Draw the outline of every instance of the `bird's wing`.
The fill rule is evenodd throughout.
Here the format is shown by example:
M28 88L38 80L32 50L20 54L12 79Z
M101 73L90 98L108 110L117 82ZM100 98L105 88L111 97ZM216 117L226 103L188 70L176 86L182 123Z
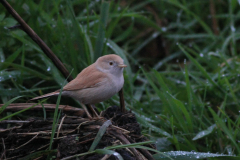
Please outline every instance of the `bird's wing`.
M86 68L80 73L78 75L75 79L70 82L65 86L64 85L63 91L69 91L78 90L95 87L99 86L105 83L106 83L107 79L107 75L105 73L101 72L95 68L94 64ZM59 94L60 90L57 90L57 91L40 96L36 97L30 100L35 100L43 98L48 97Z
M77 77L66 85L65 87L64 85L63 91L67 91L78 90L89 88L96 87L103 84L107 79L107 75L104 73L100 71L95 68L94 64L91 65L83 70L81 73L79 73Z

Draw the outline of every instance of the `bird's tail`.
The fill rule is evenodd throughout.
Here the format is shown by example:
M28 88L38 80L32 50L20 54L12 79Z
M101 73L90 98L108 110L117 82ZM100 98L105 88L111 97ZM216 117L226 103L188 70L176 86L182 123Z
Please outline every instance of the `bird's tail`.
M54 91L56 92L53 92L40 96L30 99L29 101L31 101L44 98L56 95L60 94L59 93L59 91Z

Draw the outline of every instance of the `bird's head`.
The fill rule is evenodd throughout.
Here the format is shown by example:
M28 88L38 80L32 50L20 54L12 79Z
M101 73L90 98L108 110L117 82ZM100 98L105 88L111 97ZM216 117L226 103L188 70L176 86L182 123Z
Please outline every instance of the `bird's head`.
M117 76L118 75L122 74L123 70L123 68L128 67L124 64L124 60L119 56L114 54L109 54L111 55L106 55L101 57L97 59L96 64L97 68L101 71L106 73L110 73Z

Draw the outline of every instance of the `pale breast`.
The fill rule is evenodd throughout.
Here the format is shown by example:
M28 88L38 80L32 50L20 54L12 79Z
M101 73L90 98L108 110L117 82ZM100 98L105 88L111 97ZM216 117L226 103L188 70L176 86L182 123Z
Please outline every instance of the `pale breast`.
M100 85L96 87L83 89L82 90L68 91L64 91L63 94L64 95L71 97L75 99L84 104L95 104L106 100L110 98L118 92L119 92L122 87L123 87L124 81L123 76L119 78L117 78L114 76L111 77L105 80L105 82Z
M115 76L114 77L113 79L114 85L116 88L116 93L119 92L122 88L124 84L124 79L123 75L119 78Z

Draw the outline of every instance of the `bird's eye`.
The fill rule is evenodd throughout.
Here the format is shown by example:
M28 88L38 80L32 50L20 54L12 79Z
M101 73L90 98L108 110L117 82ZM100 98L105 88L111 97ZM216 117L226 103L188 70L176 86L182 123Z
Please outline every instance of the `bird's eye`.
M109 62L109 65L113 65L113 62Z

